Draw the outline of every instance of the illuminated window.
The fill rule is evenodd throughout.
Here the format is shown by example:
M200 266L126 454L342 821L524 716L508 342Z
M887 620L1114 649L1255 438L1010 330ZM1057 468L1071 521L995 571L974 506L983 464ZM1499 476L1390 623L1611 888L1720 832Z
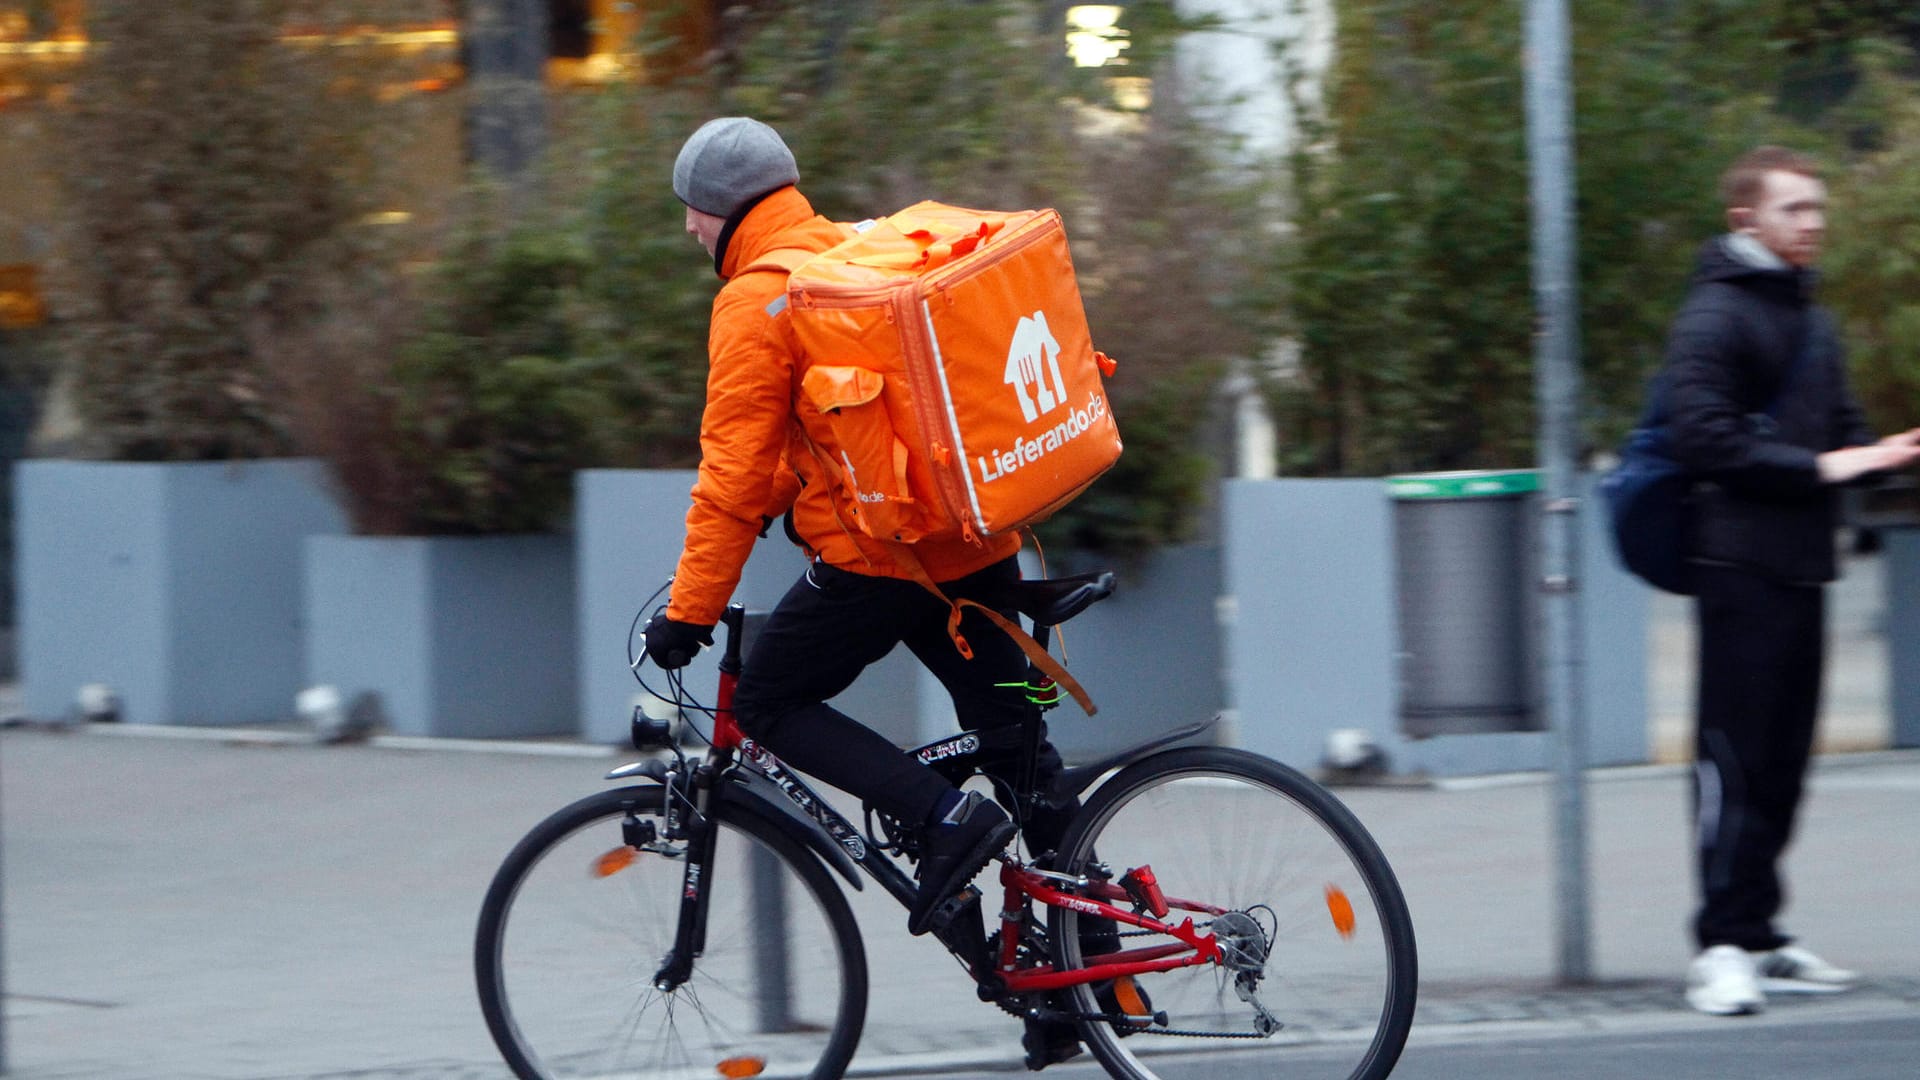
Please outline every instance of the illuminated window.
M0 265L0 329L14 330L35 326L45 321L46 309L38 284L36 269L32 264Z
M632 51L632 40L639 24L641 5L634 0L549 0L549 77L557 84L595 84L626 80L635 74L639 63Z
M1128 31L1118 25L1123 9L1117 5L1076 5L1066 10L1066 32L1067 51L1078 67L1098 67L1127 63L1120 54L1130 47Z

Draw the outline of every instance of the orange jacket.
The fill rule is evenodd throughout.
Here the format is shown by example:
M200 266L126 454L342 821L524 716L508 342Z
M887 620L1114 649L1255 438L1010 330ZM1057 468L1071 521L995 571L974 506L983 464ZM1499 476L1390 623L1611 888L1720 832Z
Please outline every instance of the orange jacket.
M833 447L832 435L816 412L796 410L801 374L800 355L784 304L786 274L773 270L739 273L779 248L822 251L845 238L844 230L818 215L797 188L787 187L765 198L738 224L722 257L721 277L727 281L714 301L708 348L710 368L701 429L702 458L686 523L687 538L672 587L668 617L702 626L716 622L733 593L764 519L792 509L795 529L813 557L855 573L909 579L914 576L889 546L848 527L848 508L810 446ZM1019 535L1007 534L972 543L960 539L915 543L911 551L936 582L957 580L1019 551Z

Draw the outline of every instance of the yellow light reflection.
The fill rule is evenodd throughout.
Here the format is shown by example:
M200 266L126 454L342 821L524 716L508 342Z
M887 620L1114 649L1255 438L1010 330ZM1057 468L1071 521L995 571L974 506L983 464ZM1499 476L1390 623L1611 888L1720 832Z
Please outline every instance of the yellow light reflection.
M1128 31L1118 26L1123 9L1116 5L1076 5L1067 9L1066 20L1068 30L1066 34L1067 51L1078 67L1096 67L1126 63L1120 54L1131 46Z
M340 47L377 46L413 49L429 46L459 44L459 32L452 28L352 32L336 34L306 32L284 34L281 39L285 43L309 47L322 46ZM84 54L91 44L85 39L70 38L32 41L0 41L0 56L55 56Z

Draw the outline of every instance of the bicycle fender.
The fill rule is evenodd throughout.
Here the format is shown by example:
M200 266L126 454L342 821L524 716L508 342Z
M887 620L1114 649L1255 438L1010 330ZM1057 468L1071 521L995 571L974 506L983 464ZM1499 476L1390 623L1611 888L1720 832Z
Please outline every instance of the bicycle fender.
M715 794L731 806L775 827L810 850L843 876L857 890L864 890L864 884L855 861L821 825L806 815L780 787L762 773L738 767L727 774L724 782L715 788Z
M1093 762L1061 770L1046 801L1055 805L1064 805L1072 798L1078 796L1098 778L1109 771L1122 768L1158 750L1202 733L1218 722L1220 717L1216 715L1208 720L1187 724Z

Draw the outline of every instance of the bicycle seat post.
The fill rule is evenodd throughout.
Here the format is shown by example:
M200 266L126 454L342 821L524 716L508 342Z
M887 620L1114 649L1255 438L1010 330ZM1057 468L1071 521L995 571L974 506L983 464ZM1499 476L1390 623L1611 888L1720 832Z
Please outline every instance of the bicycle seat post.
M1038 779L1038 756L1041 742L1042 710L1039 704L1032 699L1029 687L1028 706L1023 714L1022 723L1021 755L1016 773L1017 792L1016 797L1016 809L1023 832L1028 819L1032 814L1036 801L1043 796L1037 789ZM1043 650L1049 646L1051 625L1035 621L1031 635Z

